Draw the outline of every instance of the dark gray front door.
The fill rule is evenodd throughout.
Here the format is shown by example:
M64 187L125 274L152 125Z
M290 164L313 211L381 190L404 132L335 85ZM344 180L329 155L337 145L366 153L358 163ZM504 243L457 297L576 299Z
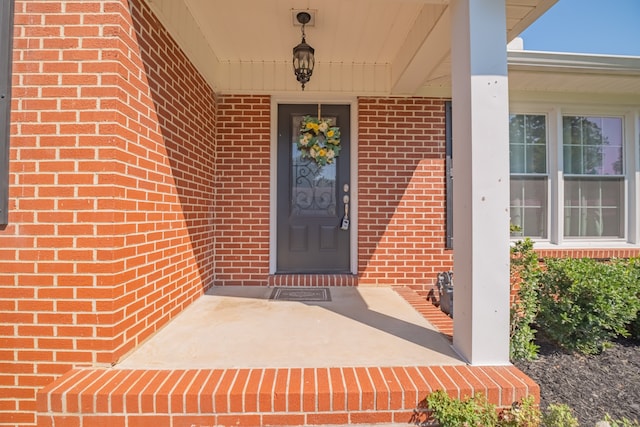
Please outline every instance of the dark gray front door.
M333 126L340 127L340 155L331 163L320 167L313 159L303 158L296 144L300 134L300 123L305 115L318 117L318 104L311 105L278 105L277 198L277 273L348 273L350 264L350 231L341 228L343 218L345 214L344 196L351 196L350 167L350 121L348 105L321 105L320 111L322 119L331 119Z

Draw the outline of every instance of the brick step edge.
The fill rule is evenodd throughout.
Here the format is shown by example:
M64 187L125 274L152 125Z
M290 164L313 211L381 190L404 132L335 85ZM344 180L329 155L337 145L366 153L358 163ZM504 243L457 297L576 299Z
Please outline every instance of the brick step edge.
M189 425L186 420L202 418L199 425L235 425L233 419L243 425L279 425L408 422L419 401L432 391L445 389L451 396L462 398L483 392L490 402L500 407L505 407L531 394L539 401L539 387L514 366L480 367L459 365L450 366L318 368L175 370L126 370L103 368L84 368L74 369L40 391L37 397L38 420L45 426L60 418L75 418L87 421L78 425L91 425L91 417L113 418L108 425L119 425L121 421L140 419L145 425L156 417L173 420L171 425Z

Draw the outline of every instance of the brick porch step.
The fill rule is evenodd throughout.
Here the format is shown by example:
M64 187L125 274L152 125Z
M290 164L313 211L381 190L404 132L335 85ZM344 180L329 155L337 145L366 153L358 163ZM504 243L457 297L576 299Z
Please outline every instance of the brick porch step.
M145 426L158 427L199 426L280 426L408 423L418 403L432 391L445 389L451 396L463 397L482 392L492 404L505 407L527 395L532 395L539 401L539 386L514 366L486 367L459 365L451 366L292 368L162 370L126 370L103 368L88 368L72 370L38 393L38 426L98 426L121 427ZM397 292L444 334L450 338L453 329L451 319L410 288L396 288Z
M538 386L513 366L495 367L457 366L372 367L180 370L130 370L86 368L72 370L38 394L38 426L45 426L204 426L267 426L380 423L408 423L415 407L429 392L443 389L457 398L483 392L493 404L507 406L527 395L539 396Z

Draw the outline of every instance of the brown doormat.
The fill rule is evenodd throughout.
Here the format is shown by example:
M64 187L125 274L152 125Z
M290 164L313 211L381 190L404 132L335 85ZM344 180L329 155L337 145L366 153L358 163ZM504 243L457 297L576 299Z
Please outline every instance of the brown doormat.
M286 301L303 302L326 302L331 301L331 297L329 288L307 288L285 287L275 287L269 299L272 300Z

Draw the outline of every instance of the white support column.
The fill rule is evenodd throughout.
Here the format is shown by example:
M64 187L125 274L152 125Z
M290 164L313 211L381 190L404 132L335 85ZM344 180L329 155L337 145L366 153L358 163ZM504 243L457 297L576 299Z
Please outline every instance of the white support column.
M452 0L450 4L452 23L452 118L454 189L453 193L454 255L454 348L473 365L503 365L509 363L509 192L508 93L505 0Z

